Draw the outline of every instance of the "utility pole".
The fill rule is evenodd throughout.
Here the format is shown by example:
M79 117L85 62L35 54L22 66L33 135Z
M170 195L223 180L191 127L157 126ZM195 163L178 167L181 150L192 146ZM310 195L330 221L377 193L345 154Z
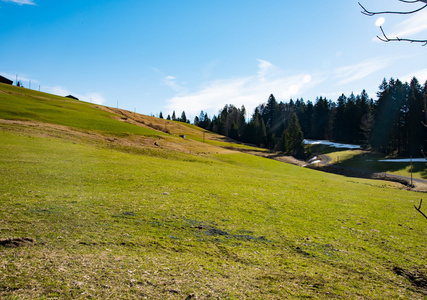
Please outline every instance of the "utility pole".
M412 159L412 155L410 156L411 168L411 188L413 185L413 168Z
M29 89L31 89L31 78L29 81Z

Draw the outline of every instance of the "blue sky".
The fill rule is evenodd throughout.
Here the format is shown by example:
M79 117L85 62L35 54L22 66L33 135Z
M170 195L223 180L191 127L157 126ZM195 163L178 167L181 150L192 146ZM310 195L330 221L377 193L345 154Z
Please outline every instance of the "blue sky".
M382 43L375 38L381 32L375 24L380 16L370 17L361 14L357 1L350 0L298 1L270 0L151 0L92 1L0 0L0 74L13 80L17 77L28 89L31 79L31 88L60 95L72 94L83 100L146 114L158 115L161 110L165 116L175 110L178 116L184 110L191 120L203 110L211 116L226 104L245 105L250 114L273 93L278 101L301 98L313 101L320 95L335 101L340 94L360 93L364 88L373 99L383 78L397 78L406 81L415 76L423 83L427 78L427 46L407 43ZM408 16L385 16L383 27L391 38L395 35L427 39L427 9L417 14ZM396 0L361 0L368 9L377 10L405 8L418 6L400 3Z

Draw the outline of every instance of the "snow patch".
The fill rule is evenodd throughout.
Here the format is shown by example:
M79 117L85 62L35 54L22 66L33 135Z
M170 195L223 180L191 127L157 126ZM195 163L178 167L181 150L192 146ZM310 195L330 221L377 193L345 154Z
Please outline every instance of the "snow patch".
M318 159L317 156L315 156L309 160L308 163L312 163L311 162Z
M388 159L378 160L378 162L389 162L410 163L411 161L410 157L409 159ZM414 158L413 157L412 162L427 162L425 158Z
M309 145L324 145L336 148L355 149L360 149L361 147L360 145L346 144L332 142L325 140L311 140L305 139L304 142L304 144Z
M308 163L309 164L314 164L319 163L322 161L316 156L315 156L309 160Z

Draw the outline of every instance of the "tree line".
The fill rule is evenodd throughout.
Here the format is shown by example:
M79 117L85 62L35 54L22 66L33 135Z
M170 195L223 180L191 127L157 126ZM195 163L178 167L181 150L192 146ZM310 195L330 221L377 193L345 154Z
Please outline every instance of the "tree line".
M246 110L244 106L238 108L231 104L227 105L211 118L203 111L194 120L194 124L204 129L218 133L242 142L249 143L274 150L280 150L297 157L304 157L303 139L318 139L359 145L389 155L409 156L410 155L419 156L421 150L426 150L426 130L422 124L425 123L424 104L427 87L427 81L423 87L415 77L408 83L404 83L398 79L383 80L377 93L377 101L370 98L364 89L359 95L351 94L347 96L343 94L335 101L322 97L316 98L315 102L299 99L286 102L278 102L272 93L266 102L256 107L250 119L246 121ZM182 117L186 118L184 111ZM181 121L188 122L186 119Z

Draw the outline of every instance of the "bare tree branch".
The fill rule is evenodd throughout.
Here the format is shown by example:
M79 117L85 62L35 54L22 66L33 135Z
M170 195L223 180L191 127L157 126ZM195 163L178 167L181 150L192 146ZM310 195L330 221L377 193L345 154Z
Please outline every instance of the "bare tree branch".
M426 218L427 218L427 216L421 211L422 199L420 201L419 207L418 207L414 205L415 209L419 212Z
M427 4L422 7L412 11L403 12L399 11L382 11L376 12L368 11L359 1L359 4L363 10L361 11L363 15L372 16L380 14L412 14L422 10L423 9L427 7ZM418 0L414 1L412 1L398 0L405 3L427 2L427 0L425 1Z
M404 41L414 43L423 43L422 46L426 46L427 44L427 40L422 40L408 39L396 37L397 38L391 38L387 37L381 25L380 27L381 31L383 35L383 37L377 36L378 38L379 39L384 42L397 41Z
M414 4L419 2L421 3L425 3L425 5L417 9L410 11L378 11L376 12L367 10L359 1L358 3L359 5L362 9L361 13L368 16L373 16L383 14L395 14L406 15L415 13L427 8L427 0L399 0L397 1L409 4ZM382 27L380 26L381 31L382 33L382 37L378 36L377 36L381 41L385 42L398 41L402 41L414 43L422 43L422 47L427 45L427 39L425 40L410 39L397 37L395 38L389 38L385 33Z
M398 0L401 2L408 3L412 3L423 2L427 3L427 0Z

